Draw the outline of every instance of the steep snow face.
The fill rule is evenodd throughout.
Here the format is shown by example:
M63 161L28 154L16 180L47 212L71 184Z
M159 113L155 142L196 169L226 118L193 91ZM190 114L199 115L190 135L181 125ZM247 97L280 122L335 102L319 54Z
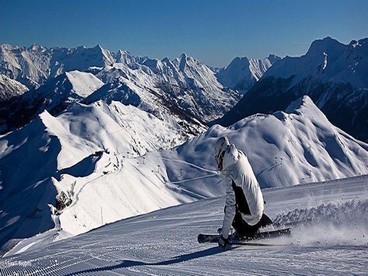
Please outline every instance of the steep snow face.
M15 97L4 103L0 103L0 107L2 114L0 118L0 128L3 133L9 132L10 130L22 127L35 117L45 110L54 115L55 115L66 109L71 104L80 101L102 86L103 82L90 73L75 71L69 71L71 72L64 73L55 78L51 78L43 85L37 89L27 91L19 97Z
M368 81L366 77L368 73L368 39L364 39L357 41L352 41L349 45L345 45L329 37L319 40L317 40L312 43L308 51L304 56L295 58L287 57L283 59L270 69L265 75L265 77L271 76L286 79L295 75L294 83L308 77L314 77L324 82L343 83L350 82L353 87L358 88L368 88Z
M288 186L303 183L328 180L368 173L368 145L358 141L339 129L333 126L307 96L295 102L284 112L280 111L270 115L258 114L246 118L227 128L216 125L200 136L177 148L176 153L167 153L167 157L176 155L177 159L204 169L215 171L215 165L213 149L215 143L219 137L225 135L240 149L246 153L262 188ZM179 183L188 189L192 189L186 183L185 179L190 177L187 172L193 174L197 173L198 181L193 181L198 187L207 186L208 195L219 190L215 179L211 178L211 173L200 170L190 169L186 166L182 168L183 176L171 169L168 162L172 182Z
M44 83L47 79L55 77L65 72L76 70L82 71L86 70L90 67L96 66L103 67L114 63L114 59L112 55L108 50L104 49L99 45L93 48L78 47L76 48L46 48L41 46L35 45L28 48L8 45L0 45L0 73L18 81L32 89L37 88Z
M33 88L37 87L48 78L49 74L50 62L51 56L47 49L43 47L35 45L29 48L13 46L9 45L0 45L0 73L5 75L20 82L25 85L29 88Z
M232 62L226 67L220 70L216 75L219 82L226 87L229 87L243 92L244 93L251 88L252 85L260 79L267 70L271 67L273 63L280 59L278 56L270 55L269 57L262 60L258 59L249 59L245 57L242 58L238 57L232 60Z
M72 85L72 88L75 93L81 97L86 97L104 85L104 83L92 74L76 71L69 71L71 72L66 72L66 76Z
M90 73L86 73L77 71L65 72L61 75L48 81L38 89L34 91L30 91L24 95L24 101L28 101L28 106L34 107L38 107L38 112L42 112L44 110L48 110L51 114L56 114L65 109L70 104L81 100L88 96L93 92L103 86L103 82Z
M7 77L7 76L0 74L0 101L6 100L12 98L12 97L21 95L28 91L28 88L22 84L17 81Z
M101 91L95 92L99 95L94 95L87 99L88 103L94 100L110 98L112 94L120 98L119 91L127 92L128 101L132 98L128 95L134 96L134 102L147 110L164 109L169 109L171 112L181 116L193 117L200 121L207 122L219 117L232 107L239 100L239 94L228 89L224 89L221 84L217 81L212 70L195 59L184 54L179 58L172 61L168 59L158 60L143 58L130 57L127 52L120 53L120 59L128 63L117 63L110 67L106 67L96 75L107 84L104 89L105 93ZM117 90L116 87L122 88Z
M104 218L102 223L107 223L121 218L184 202L181 196L169 195L175 193L164 189L164 182L158 171L161 160L152 161L152 165L147 166L151 161L138 161L129 159L153 150L161 150L183 143L188 137L181 132L180 126L174 126L134 107L115 102L108 105L102 102L97 102L88 106L75 104L56 118L45 111L25 127L0 137L0 206L1 211L0 224L2 228L0 239L1 244L12 238L21 238L41 232L53 226L51 215L61 211L67 205L74 204L65 219L61 218L62 227L74 234L84 232L101 225L101 212L92 208L98 202L103 206ZM120 172L114 176L108 177L111 172ZM78 219L74 218L74 214L78 214ZM80 209L86 209L84 214ZM32 231L28 231L31 225Z
M250 69L249 70L250 65L250 61L245 57L242 58L238 57L234 59L233 59L230 64L226 67L222 69L216 74L218 81L224 85L226 87L234 87L241 81L245 78L250 79L252 75Z

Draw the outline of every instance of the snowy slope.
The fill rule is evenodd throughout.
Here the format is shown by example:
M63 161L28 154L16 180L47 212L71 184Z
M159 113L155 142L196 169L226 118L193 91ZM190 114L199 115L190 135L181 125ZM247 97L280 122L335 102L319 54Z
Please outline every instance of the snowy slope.
M141 155L148 151L164 149L183 143L188 137L179 127L161 120L134 107L115 102L108 105L102 102L97 102L88 106L75 104L57 117L51 116L48 112L44 112L25 127L0 137L0 208L1 212L0 221L0 239L2 244L10 238L24 238L46 230L53 226L50 213L55 211L47 205L50 204L61 209L65 207L70 196L74 200L78 196L78 191L94 179L115 171L119 171L124 169L126 159ZM118 207L118 215L115 220L123 217L125 213L133 214L153 210L140 204L141 208L132 210ZM139 202L136 196L127 196L124 190L118 194L119 203L124 197L127 202ZM113 186L123 182L126 177L123 172L119 182L114 181ZM108 194L105 198L101 195L100 200L108 204L110 199ZM128 166L127 171L134 174L135 169ZM88 229L101 225L102 220L98 219L98 224ZM155 209L163 207L158 201ZM178 203L170 198L170 205ZM138 178L143 174L138 171L136 177ZM89 204L96 204L91 197ZM144 184L150 186L151 181ZM23 225L33 225L27 228ZM82 208L88 207L84 204Z
M246 118L227 128L216 125L203 134L178 147L175 152L170 152L166 155L171 158L176 158L197 166L215 170L215 163L213 155L213 148L216 141L221 135L227 135L233 143L247 154L251 164L260 183L263 188L295 185L301 183L329 180L368 173L368 145L353 138L330 123L326 117L315 105L309 97L305 96L291 104L285 112L278 111L272 114L258 114ZM205 185L215 190L216 186L213 179L200 179L198 185ZM186 176L180 177L178 172L172 172L172 181L185 180ZM189 167L182 167L184 174L189 171ZM170 169L170 161L167 165ZM189 173L194 174L191 170Z
M116 63L112 66L107 66L96 75L107 84L102 91L96 91L96 95L92 95L86 100L89 102L102 99L107 100L116 99L124 97L124 101L135 104L145 105L145 110L164 109L168 109L175 113L186 114L187 117L193 117L202 122L207 122L219 117L235 105L239 98L239 94L231 90L224 88L217 80L212 70L197 60L184 54L180 57L171 61L167 58L160 60L130 56L128 52L120 52L120 63Z
M48 48L37 45L33 45L28 48L9 45L0 45L0 73L18 81L25 85L31 89L37 88L43 84L47 79L56 77L61 74L66 72L75 70L84 71L92 67L102 67L114 63L114 59L112 53L98 45L93 48L80 47L74 48Z
M294 225L292 237L262 241L273 246L235 246L227 250L221 250L214 244L198 244L196 238L199 232L214 233L222 221L224 199L202 200L193 204L185 204L117 222L76 237L47 245L47 235L52 236L54 232L41 234L18 245L8 255L0 260L0 268L2 275L28 274L33 275L163 275L285 275L365 275L368 264L368 239L366 210L368 203L367 176L336 181L297 186L280 189L264 190L267 214L274 220L309 221L305 224ZM28 247L28 251L22 252Z
M74 234L81 233L107 222L115 221L121 217L127 217L147 211L147 206L153 206L150 210L205 198L217 197L223 193L224 189L214 163L212 148L218 137L226 134L234 144L247 153L262 188L288 186L311 182L329 180L368 173L368 145L357 141L332 125L307 96L289 108L288 113L279 112L272 115L259 115L242 121L228 129L216 126L176 148L166 150L160 153L150 152L139 158L123 162L123 168L111 175L103 176L88 183L78 195L78 201L75 205L68 207L60 216L61 226L67 231ZM106 187L100 199L90 196L100 193L100 186ZM127 193L131 199L137 200L133 205L130 201L121 202ZM97 209L88 207L99 201ZM145 188L153 185L155 190L151 192ZM105 218L101 219L101 213L105 213L109 210ZM72 214L78 214L78 218L74 218ZM160 195L155 195L157 191L161 191ZM110 207L116 205L120 207Z
M47 81L36 90L30 90L18 97L12 99L8 102L0 103L0 107L3 113L0 119L0 124L4 133L8 132L13 129L21 127L30 122L32 119L45 110L52 114L57 114L66 109L69 105L80 101L91 94L96 90L103 86L103 82L93 75L94 74L78 71L69 71Z
M78 71L70 71L65 73L65 74L69 81L72 85L72 89L78 96L82 97L86 97L90 95L90 94L98 89L102 86L103 86L103 82L101 81L93 75L89 73L86 73Z
M76 102L88 96L96 90L103 86L103 82L92 74L78 71L71 71L62 74L55 78L51 79L35 91L31 91L25 95L25 100L34 101L29 104L34 104L38 102L42 102L41 108L38 109L41 111L47 108L51 113L53 109L61 110L66 107L70 103Z
M0 101L6 100L11 98L12 97L24 94L28 89L27 87L17 81L7 77L7 76L0 74Z

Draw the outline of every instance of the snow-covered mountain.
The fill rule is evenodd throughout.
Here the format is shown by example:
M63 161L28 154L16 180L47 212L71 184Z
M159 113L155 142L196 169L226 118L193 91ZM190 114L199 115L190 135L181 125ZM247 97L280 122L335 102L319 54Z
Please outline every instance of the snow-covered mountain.
M219 70L216 74L216 76L219 82L226 87L232 88L236 90L241 91L243 94L247 92L264 74L275 62L281 59L281 58L274 55L270 55L270 56L264 59L249 59L246 57L238 57L232 60L230 64L226 67Z
M305 97L292 105L286 112L277 112L271 115L260 114L247 118L226 129L217 125L202 134L175 148L188 139L180 127L174 128L169 124L137 108L112 101L109 105L101 101L88 105L74 104L55 118L45 111L25 127L0 137L0 179L1 183L0 206L1 239L2 244L12 238L8 244L51 228L54 222L71 235L79 234L113 221L170 206L223 195L224 189L214 163L213 146L219 136L225 135L247 154L262 187L278 187L310 182L328 180L368 173L368 145L358 141L332 125L309 98ZM32 231L27 230L23 225L32 225Z
M97 183L97 188L106 189L95 198L90 194L87 199L92 206L100 206L118 201L120 205L115 211L110 210L115 219L164 207L178 202L170 197L168 202L164 200L160 203L160 196L167 198L164 191L156 195L154 203L149 206L147 196L156 188L151 186L160 182L160 178L155 177L157 166L150 166L156 170L153 172L142 170L135 159L129 160L135 156L142 155L148 151L165 149L184 142L189 137L181 131L181 127L172 125L132 106L126 106L116 101L108 105L102 101L87 106L78 104L71 105L66 111L55 117L45 111L24 127L0 137L0 214L1 244L11 238L23 238L46 230L53 226L51 218L53 208L60 210L69 204L69 198L83 202L84 194L80 191L88 191ZM110 181L95 182L97 179L106 177L110 172L118 171L120 176ZM101 220L83 226L77 223L78 227L87 230L101 225ZM136 181L128 175L142 175L146 177ZM76 208L92 208L82 204L74 204ZM76 212L76 217L83 218L82 212ZM68 223L73 224L71 220L62 225L67 228ZM115 191L107 187L121 187ZM104 224L112 220L105 217ZM130 201L133 207L128 209ZM55 206L50 209L49 204ZM147 185L147 191L143 188Z
M120 55L125 56L121 59L127 63L117 63L110 67L106 67L96 75L105 82L107 85L90 97L85 101L90 102L101 99L105 100L118 99L122 99L128 103L138 105L147 110L161 110L164 108L171 110L174 114L180 113L182 116L191 117L203 122L208 122L224 113L237 103L240 97L236 92L224 88L216 79L213 71L203 64L191 57L184 54L179 58L172 60L166 58L162 60L143 58L137 58L130 56L126 52Z
M288 186L303 183L330 180L368 173L368 145L355 139L330 123L326 117L316 106L309 97L305 96L292 103L285 111L278 111L272 114L256 114L239 121L228 128L217 125L212 127L202 135L196 137L176 149L177 159L199 167L204 166L210 170L215 170L215 163L212 150L217 139L222 135L226 135L239 148L248 155L248 157L262 188ZM198 174L199 181L195 184L216 188L213 179L201 179ZM182 181L195 173L187 167L182 169L184 175L179 179L171 179L175 182ZM174 153L168 152L168 157Z
M352 41L349 45L345 45L331 38L327 38L313 42L308 51L304 56L293 58L287 57L275 63L264 75L248 92L236 106L218 122L224 125L230 125L247 116L260 112L267 113L286 108L292 101L304 95L309 95L318 106L334 124L360 140L367 141L368 137L368 81L367 77L368 71L368 38L357 41Z
M30 91L23 96L16 97L5 103L0 103L3 116L0 123L3 133L27 123L45 109L55 115L64 110L70 103L79 102L90 103L101 100L109 101L117 100L127 104L131 104L160 118L180 122L187 131L197 133L194 129L203 128L204 123L219 118L235 105L240 98L239 93L223 87L217 80L214 73L210 68L191 57L184 54L179 58L172 60L166 58L162 60L151 59L147 57L136 57L125 51L119 51L116 55L98 46L91 48L79 47L70 49L64 48L46 48L35 45L29 48L23 48L7 45L1 45L0 71L12 78L29 85ZM82 83L76 92L74 87ZM192 124L196 125L193 130Z
M103 82L90 73L86 73L78 71L70 71L53 78L49 79L46 83L35 90L30 90L18 97L14 97L7 101L0 103L1 110L3 111L3 115L0 120L1 129L8 130L23 126L36 116L46 110L52 114L57 114L65 109L71 104L82 100L103 85Z
M83 71L87 70L91 67L103 67L114 63L115 61L111 52L103 48L99 45L93 48L80 47L74 48L46 48L39 45L33 45L28 48L4 44L0 46L0 73L25 85L30 89L38 88L50 78L53 78L65 72L76 70Z
M18 96L24 94L28 89L27 87L17 81L10 78L4 75L0 74L0 101L8 100L9 99L15 96Z
M368 70L368 38L357 41L353 40L350 44L345 45L330 37L314 41L305 55L297 58L287 57L283 59L279 62L265 74L265 77L273 77L287 79L294 76L293 83L294 85L306 78L313 77L322 82L329 83L349 83L355 88L368 88L368 82L367 76Z
M40 112L47 110L52 113L54 109L64 110L69 104L82 100L104 85L104 83L92 74L78 71L70 71L62 74L55 78L53 78L36 90L28 93L24 95L24 99L37 104L35 105L40 106Z

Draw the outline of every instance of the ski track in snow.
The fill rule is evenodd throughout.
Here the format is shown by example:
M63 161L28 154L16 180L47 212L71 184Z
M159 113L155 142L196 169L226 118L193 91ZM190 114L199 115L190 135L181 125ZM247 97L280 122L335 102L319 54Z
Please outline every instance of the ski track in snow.
M292 236L260 241L270 243L275 246L234 246L225 251L218 248L216 244L198 244L196 240L198 233L214 233L222 222L224 198L203 200L193 203L165 209L120 221L72 238L46 245L39 251L28 251L0 259L0 267L1 275L206 275L282 275L286 274L313 275L365 275L368 264L368 234L366 213L368 206L368 197L367 176L316 184L302 185L279 189L269 189L264 191L266 202L266 211L278 224L295 222Z

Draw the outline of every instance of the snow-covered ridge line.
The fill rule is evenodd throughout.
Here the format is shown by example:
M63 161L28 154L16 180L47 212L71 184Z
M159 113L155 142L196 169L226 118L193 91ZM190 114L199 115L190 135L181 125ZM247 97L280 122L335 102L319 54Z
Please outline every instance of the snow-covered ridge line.
M23 126L45 109L53 115L57 115L71 104L78 102L92 103L101 100L109 102L113 100L120 101L126 105L130 104L150 113L161 119L175 121L183 126L183 130L191 134L198 133L198 129L204 129L204 124L221 116L237 103L240 97L238 92L223 87L217 80L213 71L207 66L195 59L184 54L173 60L166 59L161 60L151 59L147 57L135 57L126 52L120 52L116 55L98 46L94 48L88 48L80 47L71 49L59 48L46 49L37 47L29 49L16 47L0 47L0 71L12 78L28 86L31 90L20 97L14 97L4 104L4 115L0 120L0 127L3 133ZM22 51L26 52L21 56Z
M368 38L353 42L349 45L345 45L332 38L328 37L323 39L314 41L306 54L300 57L286 57L274 63L261 78L225 116L216 122L226 126L233 124L245 117L258 113L271 113L277 110L283 110L293 101L305 95L309 96L326 115L332 123L359 140L368 142L368 134L366 116L368 108L368 95L367 91L368 85L367 77L368 71Z
M273 77L286 79L292 76L297 76L294 79L294 84L301 80L310 76L318 77L321 81L326 82L341 83L350 82L353 87L358 88L368 88L368 82L366 77L368 70L368 38L362 39L358 41L353 41L347 45L341 43L330 37L314 41L306 54L300 57L287 57L283 59L265 73L264 77Z
M239 58L241 57L234 58L229 65L219 70L216 74L216 76L219 82L226 87L229 87L241 91L242 93L246 93L264 74L276 61L280 60L280 58L274 55L270 55L270 56L264 59L249 59L246 57Z

